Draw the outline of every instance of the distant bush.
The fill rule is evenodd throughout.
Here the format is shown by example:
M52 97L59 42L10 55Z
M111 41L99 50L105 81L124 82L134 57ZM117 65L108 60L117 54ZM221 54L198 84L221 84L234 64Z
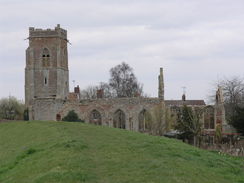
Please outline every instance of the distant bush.
M23 113L24 119L25 121L29 121L29 112L28 108L24 110L24 115Z
M62 121L75 122L85 122L79 118L77 114L74 110L70 110L72 111L69 111L67 115L62 119Z
M15 120L23 120L24 108L24 103L16 98L12 96L5 98L0 99L0 119Z

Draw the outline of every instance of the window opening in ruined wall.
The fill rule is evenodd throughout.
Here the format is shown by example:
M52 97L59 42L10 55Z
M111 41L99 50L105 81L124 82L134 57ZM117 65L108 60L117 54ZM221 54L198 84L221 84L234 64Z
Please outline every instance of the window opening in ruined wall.
M120 109L118 110L114 113L113 120L113 126L116 128L120 128L125 129L126 127L126 122L125 113L121 110Z
M90 114L90 120L89 118L90 123L98 125L102 125L102 120L100 112L94 109Z
M213 129L215 128L214 115L214 108L212 107L206 107L204 111L204 128L207 129Z
M61 115L59 114L56 115L56 120L59 121L61 121Z
M151 115L147 110L143 109L139 114L138 119L139 117L139 131L142 132L148 132L146 131L150 130L152 124L152 120Z
M46 86L47 84L47 78L45 76L44 83Z

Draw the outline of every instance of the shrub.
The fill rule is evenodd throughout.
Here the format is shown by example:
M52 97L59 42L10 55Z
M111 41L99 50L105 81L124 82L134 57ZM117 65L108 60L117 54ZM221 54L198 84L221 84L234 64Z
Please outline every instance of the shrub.
M25 121L29 121L29 112L28 108L24 110L24 119Z
M242 107L236 106L235 108L235 112L232 117L231 122L231 123L236 130L243 135L244 135L244 107Z
M23 102L12 96L5 98L0 99L0 119L15 120L22 120L23 118L24 109L24 105Z
M67 115L62 119L62 121L75 122L85 122L83 121L78 117L77 113L73 110L72 110L70 111L69 111Z

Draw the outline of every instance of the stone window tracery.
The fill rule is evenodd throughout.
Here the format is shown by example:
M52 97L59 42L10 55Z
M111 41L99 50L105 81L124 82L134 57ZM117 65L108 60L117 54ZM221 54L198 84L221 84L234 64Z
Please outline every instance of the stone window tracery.
M95 109L91 111L90 116L90 120L89 118L90 123L98 125L102 125L102 120L100 112Z
M126 120L125 113L121 110L119 109L114 113L113 118L113 125L115 128L119 128L124 129L126 128Z
M50 53L48 49L46 48L44 48L42 54L42 66L45 67L49 67L50 65Z
M141 132L145 132L151 129L152 121L151 115L147 110L143 109L139 114L138 119L139 117L139 131Z

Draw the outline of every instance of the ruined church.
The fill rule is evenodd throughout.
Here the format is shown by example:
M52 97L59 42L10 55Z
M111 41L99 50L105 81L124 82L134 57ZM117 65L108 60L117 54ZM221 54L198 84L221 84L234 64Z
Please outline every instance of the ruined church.
M29 110L29 116L30 120L49 120L60 121L69 111L73 110L78 114L79 118L88 123L96 124L142 132L146 132L148 127L147 120L160 120L164 123L170 121L174 122L177 111L184 105L194 108L200 108L204 110L204 114L202 116L202 120L206 133L214 133L217 125L225 125L225 114L221 89L218 90L216 96L216 104L208 107L203 100L187 100L184 94L181 100L165 100L164 95L164 85L163 70L161 67L158 78L158 98L152 98L137 97L129 98L103 98L102 94L98 92L98 99L88 100L81 100L79 87L75 87L74 92L69 92L69 75L68 52L67 45L68 41L67 36L67 31L61 28L59 24L53 29L37 29L33 27L29 27L29 45L26 51L25 84L25 103ZM171 128L164 124L165 132ZM157 114L163 114L158 117Z

